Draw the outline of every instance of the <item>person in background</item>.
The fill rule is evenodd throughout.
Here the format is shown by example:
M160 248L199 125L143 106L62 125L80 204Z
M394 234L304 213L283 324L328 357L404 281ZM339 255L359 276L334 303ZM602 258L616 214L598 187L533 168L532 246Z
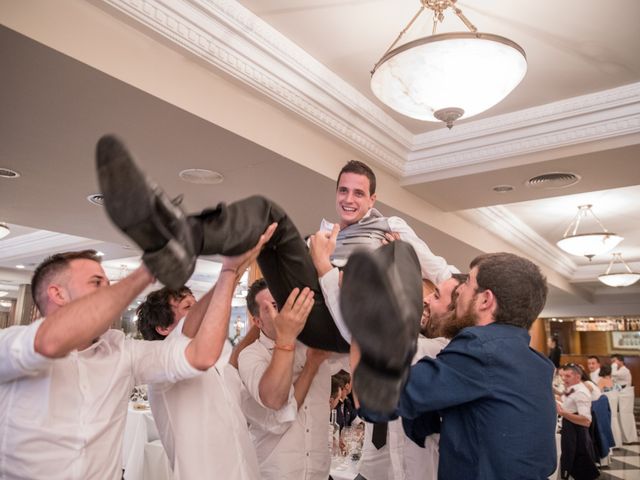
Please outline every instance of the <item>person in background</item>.
M587 368L588 366L590 380L595 384L597 384L599 380L599 373L601 366L600 362L599 357L593 355L588 357L587 364Z
M339 381L341 388L341 394L339 402L336 407L337 411L337 422L341 429L345 427L350 427L357 416L357 412L350 397L351 389L351 376L346 370L341 370L331 378L335 378Z
M617 389L612 378L611 371L611 365L602 365L599 370L599 375L598 386L602 392L607 392L612 391Z
M581 377L581 381L590 393L590 397L592 402L598 400L602 394L601 389L597 385L597 384L592 381L585 371L583 366L578 364L578 368L580 369Z
M597 459L589 428L592 422L591 394L587 388L581 380L584 372L580 366L574 363L570 363L561 367L561 374L564 382L565 392L561 402L557 402L557 413L562 419L561 444L561 478L567 478L572 477L587 480L595 479L600 475L595 463Z
M632 380L631 373L625 365L625 360L623 355L617 354L612 354L611 357L612 378L615 384L622 390L623 390L627 387L632 385Z
M559 343L558 335L554 335L549 338L548 345L549 349L549 353L548 357L554 365L556 369L560 369L560 362L562 351L561 347Z

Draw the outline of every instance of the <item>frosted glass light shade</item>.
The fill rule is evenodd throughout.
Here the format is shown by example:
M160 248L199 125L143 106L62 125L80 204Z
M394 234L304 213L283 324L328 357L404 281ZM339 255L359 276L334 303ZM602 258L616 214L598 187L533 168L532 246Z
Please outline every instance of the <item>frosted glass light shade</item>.
M598 276L598 280L607 285L613 287L624 287L629 286L640 280L640 274L631 272L629 273L619 273L603 274Z
M591 233L568 236L562 239L557 242L558 247L568 253L573 255L590 257L608 252L620 243L624 238L620 236L609 232L604 232L600 233Z
M433 35L410 42L391 51L384 56L372 74L371 87L375 95L385 104L404 115L417 119L436 122L441 120L434 116L435 112L447 109L463 109L462 118L467 118L480 113L499 103L520 83L527 70L526 56L523 49L515 43L503 37L490 34L466 32L458 32Z

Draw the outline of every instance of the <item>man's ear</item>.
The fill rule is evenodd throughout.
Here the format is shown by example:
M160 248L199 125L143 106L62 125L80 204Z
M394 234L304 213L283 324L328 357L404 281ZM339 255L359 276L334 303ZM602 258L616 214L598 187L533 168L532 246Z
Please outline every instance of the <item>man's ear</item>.
M495 296L492 291L488 289L478 293L478 306L479 310L489 311L494 312L497 306L497 301Z
M370 194L371 204L370 208L371 207L372 209L376 201L377 197L375 193L371 195Z
M70 302L70 297L67 290L63 286L56 284L50 284L47 288L47 295L50 301L58 306L63 306Z
M170 333L172 329L169 327L156 326L155 328L156 332L165 337Z

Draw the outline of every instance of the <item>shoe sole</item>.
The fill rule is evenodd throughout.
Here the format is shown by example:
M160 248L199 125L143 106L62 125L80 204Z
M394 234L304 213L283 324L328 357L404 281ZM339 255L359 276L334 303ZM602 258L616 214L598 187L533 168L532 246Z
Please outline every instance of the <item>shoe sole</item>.
M184 231L180 238L175 238L168 227L179 222L184 216L180 208L173 204L159 187L150 180L137 166L123 142L113 135L105 135L98 141L96 149L96 164L100 188L104 198L104 205L112 222L144 251L143 260L157 278L164 284L172 288L179 288L188 280L195 267L195 256L189 230ZM167 259L176 259L168 263Z
M359 251L352 254L345 268L341 293L341 310L345 321L361 350L362 360L353 376L354 387L364 407L386 414L394 411L397 406L401 390L408 376L411 359L415 351L422 308L421 276L417 257L412 247L404 242L394 242L381 248L394 251L385 253L391 263L385 260L380 252ZM408 284L409 288L400 287L400 282ZM400 266L410 266L400 273ZM396 289L391 281L398 284ZM415 262L415 268L410 267Z
M153 201L154 196L153 192L156 188L138 168L124 145L116 136L106 135L99 139L96 149L96 163L100 188L104 198L104 205L110 218L115 225L128 236L144 251L154 251L162 248L170 236L154 222Z

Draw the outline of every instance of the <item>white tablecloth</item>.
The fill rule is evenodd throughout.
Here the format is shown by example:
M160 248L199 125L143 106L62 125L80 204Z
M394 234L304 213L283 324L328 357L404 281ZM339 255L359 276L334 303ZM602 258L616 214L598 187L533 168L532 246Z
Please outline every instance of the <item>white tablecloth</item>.
M122 452L124 475L124 480L143 480L152 478L156 480L170 480L172 476L168 459L159 441L159 436L150 410L136 410L130 405L127 416L123 441L123 448ZM145 463L147 465L146 470L153 466L154 472L145 472ZM147 457L154 456L153 462L149 459L145 462L145 451Z

